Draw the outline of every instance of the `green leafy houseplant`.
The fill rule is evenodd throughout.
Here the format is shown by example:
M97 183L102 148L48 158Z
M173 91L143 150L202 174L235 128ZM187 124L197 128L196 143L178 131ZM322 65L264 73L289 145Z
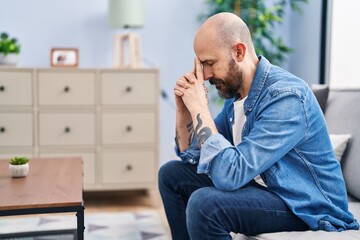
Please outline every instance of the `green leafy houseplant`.
M10 159L9 163L12 165L23 165L29 162L29 159L25 157L14 157Z
M201 17L202 19L221 12L232 12L241 17L248 25L252 36L255 49L258 55L263 55L274 64L281 64L285 59L286 55L292 51L291 47L286 46L281 37L276 36L274 33L277 25L283 22L287 5L290 4L291 9L295 11L300 11L299 3L307 3L307 0L274 0L270 1L262 0L206 0L206 2L209 7L209 11L206 15Z
M0 36L0 53L1 53L5 56L11 53L18 54L20 53L20 45L17 39L15 38L10 38L8 34L6 32L2 32Z

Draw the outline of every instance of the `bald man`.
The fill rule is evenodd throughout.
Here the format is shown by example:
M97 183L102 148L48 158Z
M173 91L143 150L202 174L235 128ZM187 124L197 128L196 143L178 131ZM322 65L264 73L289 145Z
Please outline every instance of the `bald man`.
M176 152L183 161L171 161L163 165L159 172L159 187L173 239L231 239L229 233L233 232L251 235L268 232L313 230L340 231L359 228L359 224L348 210L346 189L339 164L332 149L324 117L316 99L306 82L278 67L273 65L263 56L257 56L254 49L248 27L238 16L228 13L221 13L208 18L196 34L194 42L195 59L194 69L177 80L174 90L176 102ZM216 87L220 96L226 98L223 109L214 121L209 111L204 81L208 81ZM259 174L264 183L254 180Z

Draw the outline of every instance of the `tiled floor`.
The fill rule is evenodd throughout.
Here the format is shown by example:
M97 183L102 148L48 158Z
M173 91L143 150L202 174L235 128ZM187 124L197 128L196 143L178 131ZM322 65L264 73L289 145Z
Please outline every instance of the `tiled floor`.
M85 223L86 227L85 234L85 239L90 240L104 239L113 240L119 239L130 240L170 240L169 230L163 208L160 201L156 206L151 205L151 200L143 191L129 191L127 192L97 192L84 194L85 208ZM52 229L62 229L71 228L71 226L76 226L76 219L73 214L41 214L37 215L27 216L30 221L20 216L14 218L8 222L4 221L0 218L0 232L4 233L4 228L8 232L12 232L18 228L19 220L22 228L28 231Z
M128 212L153 211L157 213L160 218L164 228L168 236L170 236L170 232L163 207L159 196L157 197L157 201L154 206L153 202L145 191L126 191L110 192L84 192L85 212L93 213L94 212L112 212L123 211Z
M85 213L85 224L84 239L89 240L170 240L157 212L153 211L125 212L123 211L116 211L118 212ZM43 233L50 231L73 229L76 229L76 217L72 214L54 214L52 215L41 215L19 218L0 218L0 233L28 232L39 231ZM69 239L69 236L57 235L49 234L47 239L51 237L54 239ZM38 237L15 238L17 239L32 240L39 239Z

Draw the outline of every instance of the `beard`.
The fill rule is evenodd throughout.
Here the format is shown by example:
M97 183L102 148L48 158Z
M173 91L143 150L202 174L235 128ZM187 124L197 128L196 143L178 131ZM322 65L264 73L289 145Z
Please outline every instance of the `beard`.
M219 96L226 99L232 98L238 95L238 90L242 87L243 79L243 73L236 64L236 62L232 58L229 62L229 69L226 75L223 79L214 77L209 79L209 81L211 85L215 85L218 91Z

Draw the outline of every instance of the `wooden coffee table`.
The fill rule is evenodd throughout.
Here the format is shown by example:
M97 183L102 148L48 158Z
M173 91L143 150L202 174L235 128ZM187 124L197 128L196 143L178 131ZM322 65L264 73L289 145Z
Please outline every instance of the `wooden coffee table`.
M30 214L55 213L72 212L76 212L77 220L77 239L83 239L84 231L84 210L82 186L82 161L80 157L75 157L71 158L46 158L30 159L30 168L29 173L26 177L20 178L12 178L9 173L8 168L8 160L0 160L0 216L4 216ZM66 231L54 231L54 234L59 234ZM5 237L3 233L0 237Z

